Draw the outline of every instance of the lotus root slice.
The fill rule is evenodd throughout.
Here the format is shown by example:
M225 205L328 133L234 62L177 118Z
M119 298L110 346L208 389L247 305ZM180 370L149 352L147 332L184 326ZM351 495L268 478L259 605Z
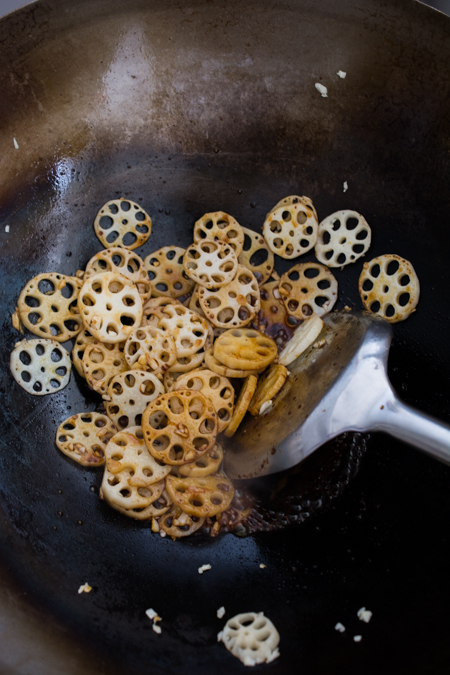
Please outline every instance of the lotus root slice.
M297 264L282 276L280 280L279 291L284 301L288 313L298 319L305 319L313 313L322 316L331 311L337 299L338 285L336 279L326 266L311 262Z
M317 259L322 263L330 267L342 267L355 261L364 255L370 246L371 240L371 230L365 218L354 210L343 210L332 214L324 219L319 225L318 234L315 250Z
M108 442L117 431L115 424L105 415L94 412L87 412L73 415L60 424L56 433L56 445L64 454L83 466L90 467L102 466L105 462L105 449Z
M125 248L132 250L144 244L148 239L151 233L152 223L150 216L138 204L123 198L108 201L99 211L94 222L94 229L97 236L103 245L107 248L112 246Z
M244 241L244 231L235 218L224 212L220 211L205 214L195 223L193 237L195 244L205 239L210 239L220 241L225 244L231 245L237 257L242 252Z

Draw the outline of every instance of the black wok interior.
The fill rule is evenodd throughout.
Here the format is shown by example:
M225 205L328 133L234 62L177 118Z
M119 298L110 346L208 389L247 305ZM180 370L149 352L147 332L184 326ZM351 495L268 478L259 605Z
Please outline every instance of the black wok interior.
M326 511L311 506L309 522L277 532L247 537L194 538L175 542L152 535L148 525L125 518L98 500L99 473L76 466L53 446L56 428L69 414L95 408L97 400L75 374L67 388L51 397L30 397L17 386L9 371L9 353L20 336L12 327L10 317L25 281L45 270L73 274L102 248L91 226L98 209L109 199L123 195L141 204L153 217L153 235L138 253L144 256L165 244L189 245L195 220L208 211L223 210L234 215L241 224L259 231L269 208L289 193L312 197L320 218L347 207L363 213L373 230L369 257L394 252L412 261L422 285L418 311L396 327L390 362L391 381L405 401L448 422L450 415L448 340L450 329L447 270L450 257L450 19L412 0L290 0L275 3L233 0L42 0L0 20L0 296L1 310L0 555L2 574L0 593L0 673L197 674L244 672L244 667L215 639L225 620L241 611L265 611L281 632L280 658L255 672L320 674L443 673L449 670L450 585L448 579L450 469L395 440L374 433L355 477ZM362 261L337 273L340 306L361 307L356 288ZM155 635L144 611L153 606L162 617L162 635ZM362 605L374 612L370 625L362 624L355 614ZM322 98L314 86L317 81L328 87L328 98ZM94 589L89 595L76 592L87 581ZM197 567L210 562L212 570L200 576ZM339 620L348 628L343 635L333 629ZM225 619L215 618L221 604L227 608ZM280 273L291 265L277 259Z

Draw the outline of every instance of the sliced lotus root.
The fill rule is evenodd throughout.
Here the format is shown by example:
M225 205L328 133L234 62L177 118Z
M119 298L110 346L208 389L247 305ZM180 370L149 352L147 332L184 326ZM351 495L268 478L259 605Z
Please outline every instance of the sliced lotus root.
M147 405L158 396L166 392L160 380L154 375L145 371L133 370L115 376L109 383L107 394L104 398L106 411L110 419L117 425L118 429L122 429L132 426L138 426L141 422L141 417Z
M190 389L194 391L201 391L208 400L211 401L217 413L218 419L218 433L222 432L228 424L233 413L235 392L233 387L228 379L208 369L203 369L199 370L195 370L181 376L174 384L172 391L176 391L180 389Z
M105 449L107 444L117 431L115 424L105 415L94 412L87 412L73 415L64 421L58 428L56 434L56 445L64 454L83 466L92 467L102 466L105 462Z
M231 245L216 241L205 239L188 247L183 259L184 268L189 277L201 286L211 289L220 287L225 285L232 281L236 274L238 262L237 257Z
M318 263L311 262L296 264L280 278L279 290L289 314L299 319L305 319L315 312L318 316L322 316L331 311L337 299L338 286L337 281L331 272L325 266Z
M229 378L245 378L250 374L254 375L259 374L260 370L246 370L236 369L230 368L224 365L216 359L213 353L213 349L211 348L205 352L204 358L207 368L220 375Z
M151 233L152 223L150 216L137 204L129 200L121 198L106 203L99 211L95 219L94 224L95 233L106 249L112 245L132 250L144 244L148 239Z
M166 334L161 330L150 325L134 329L125 344L125 357L130 368L147 371L160 376L176 362L176 349L175 342L171 336Z
M318 222L315 213L302 203L288 205L282 205L277 207L267 215L263 227L264 238L272 252L286 259L291 259L303 254L313 248L317 240Z
M359 280L359 291L364 307L371 312L380 316L393 323L405 320L416 308L420 294L420 287L419 280L411 263L395 254L384 254L364 264Z
M123 344L104 344L98 342L92 345L87 345L84 351L82 363L86 379L90 387L99 393L103 395L107 394L107 390L109 383L114 376L129 369L123 351L124 347Z
M183 266L183 257L185 253L185 249L177 246L165 246L147 256L144 260L145 266L152 283L152 295L155 297L165 296L175 299L190 293L195 283L185 272Z
M258 415L263 405L274 399L283 386L286 380L288 372L285 366L281 365L273 364L260 378L252 400L249 406L249 412L254 416Z
M142 426L145 440L150 451L155 458L173 466L195 461L213 447L217 433L217 414L212 403L201 393L187 389L183 389L162 395L148 405L142 417ZM165 414L161 420L161 412Z
M115 343L126 340L135 327L140 326L143 311L141 298L135 284L129 279L118 273L112 272L106 272L96 274L88 278L84 283L79 295L78 304L83 321L86 327L100 342Z
M30 394L37 395L44 395L57 392L67 386L70 378L71 368L71 363L69 354L57 341L49 339L35 339L25 340L16 343L10 357L10 368L13 376L17 383Z
M205 521L205 518L198 518L194 516L190 516L182 511L177 506L172 506L169 512L163 515L159 521L160 529L170 536L174 539L189 536L201 528Z
M216 444L210 451L200 457L194 462L179 466L178 471L181 476L188 477L204 477L218 472L223 460L223 450L220 444Z
M280 640L279 634L273 623L262 613L249 612L237 615L228 620L224 628L218 635L218 640L222 641L227 649L246 666L252 666L263 663L269 663L279 657L278 645Z
M77 303L79 292L83 283L77 278L55 273L39 274L29 281L21 292L18 301L18 307L20 314L20 318L26 328L39 337L53 339L60 342L64 342L75 336L83 327Z
M254 329L244 328L237 328L226 331L215 340L213 353L216 359L226 366L234 369L243 370L262 370L274 361L278 353L275 342Z
M195 285L191 296L189 302L189 308L197 313L201 316L203 317L205 316L200 304L198 297L198 292L199 286Z
M190 356L177 358L174 364L169 369L171 373L179 373L184 374L201 367L204 361L205 354L205 350L203 349L197 353Z
M305 196L291 195L279 201L271 211L273 211L281 206L291 206L297 204L301 204L311 211L312 211L317 221L318 221L317 213L312 201L310 198Z
M300 320L288 314L281 295L279 291L279 279L277 280L269 281L262 285L260 289L260 310L251 324L258 330L274 340L279 348L283 347L291 337L299 323Z
M244 242L244 234L243 229L236 220L235 218L224 212L220 211L205 214L195 223L193 237L195 244L206 239L218 241L231 245L237 256L239 256L242 250Z
M371 229L364 217L355 211L349 210L342 210L334 213L327 217L319 224L318 237L315 248L315 255L320 262L330 267L341 267L354 262L364 255L370 246L371 240Z
M238 262L249 269L254 275L257 280L259 285L263 284L271 275L274 265L274 256L272 252L268 247L264 238L258 233L244 227L242 227L245 237L243 249L238 258Z
M154 311L154 317L148 317L149 322L164 332L164 334L169 335L175 340L177 358L191 356L195 354L204 347L208 336L209 326L207 321L194 312L180 304L178 305L167 305Z
M192 477L180 478L175 476L169 475L166 480L167 491L176 506L189 515L199 517L211 517L226 510L230 505L234 496L234 487L230 480L223 474L216 474L203 477Z
M83 358L85 350L88 345L96 344L98 341L86 330L82 330L77 336L71 353L73 365L74 365L79 375L83 378L85 378L85 373L83 365Z
M166 371L163 376L163 385L164 383L165 391L167 392L171 391L176 381L179 377L183 376L183 373L179 372L176 372Z
M292 337L281 352L278 361L282 366L287 366L295 360L315 342L320 334L325 324L315 313L302 322L297 328Z
M170 467L159 464L149 452L143 438L141 427L135 425L115 434L106 446L105 453L106 464L101 489L103 498L111 505L126 509L145 508L156 501L162 494L165 487L165 478L170 471Z
M118 512L128 517L138 520L145 521L159 518L168 512L172 505L172 501L167 493L168 492L164 489L161 495L157 499L146 507L128 508L123 508L115 504L110 503L109 505L113 507Z
M223 287L211 290L204 287L199 287L199 301L207 319L214 325L221 328L243 327L253 319L260 308L260 294L258 284L253 274L243 266L239 264L235 278L230 283Z
M151 325L156 325L157 321L154 315L155 309L163 308L165 306L174 304L177 305L182 305L177 299L161 296L157 298L151 298L146 301L143 307L143 315L141 323L142 326Z
M247 411L257 386L257 377L253 375L248 375L245 380L238 398L236 402L233 415L225 432L226 437L232 437L242 421Z
M83 282L95 274L102 272L114 272L122 274L133 282L138 289L139 294L143 303L151 296L152 289L143 260L135 253L123 248L117 247L112 247L105 250L101 251L91 258L87 265L83 279Z

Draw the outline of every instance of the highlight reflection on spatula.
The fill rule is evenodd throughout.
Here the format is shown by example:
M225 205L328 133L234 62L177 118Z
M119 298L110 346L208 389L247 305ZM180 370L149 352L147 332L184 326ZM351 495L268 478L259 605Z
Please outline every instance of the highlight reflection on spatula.
M312 347L289 366L290 375L269 413L251 419L249 414L231 439L224 439L226 474L235 479L263 476L293 467L327 441L346 431L382 431L423 450L438 459L450 465L450 426L408 406L398 399L387 377L387 362L392 334L391 324L368 314L333 313L326 318L325 346L321 349Z

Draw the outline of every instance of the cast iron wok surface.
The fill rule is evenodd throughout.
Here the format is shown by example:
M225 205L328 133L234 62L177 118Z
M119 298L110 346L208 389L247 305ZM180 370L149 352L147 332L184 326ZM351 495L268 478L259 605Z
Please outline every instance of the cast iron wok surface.
M215 639L226 618L244 610L264 611L279 629L281 657L263 670L268 673L444 673L450 668L448 559L449 469L384 436L374 436L357 476L325 513L311 504L310 522L274 533L240 539L230 534L215 540L166 541L109 509L98 497L100 475L73 465L53 447L54 432L65 416L96 405L86 386L74 375L68 388L53 397L29 397L16 386L9 372L9 353L18 337L9 320L21 288L30 277L45 270L73 274L101 247L91 228L97 209L108 199L122 195L141 203L154 218L154 232L142 254L167 244L189 244L194 221L206 211L224 209L244 224L258 230L268 209L286 194L308 194L322 217L344 207L363 212L374 230L370 257L391 251L412 260L423 287L418 312L396 328L389 377L407 403L449 420L448 291L450 186L449 101L450 24L447 18L410 0L301 0L272 4L246 1L43 0L0 21L0 202L1 378L0 520L2 673L142 673L163 674L244 672L244 668ZM358 304L356 289L361 264L339 273L340 306ZM162 615L162 633L156 636L143 612L151 606ZM374 612L370 625L359 623L355 613L363 605ZM313 86L316 81L328 86L328 98L322 98ZM90 595L76 593L85 581L94 588ZM196 568L210 562L212 570L200 576ZM342 636L333 629L338 620L348 628ZM228 610L224 621L215 617L221 604ZM338 69L348 72L345 81L335 76Z

